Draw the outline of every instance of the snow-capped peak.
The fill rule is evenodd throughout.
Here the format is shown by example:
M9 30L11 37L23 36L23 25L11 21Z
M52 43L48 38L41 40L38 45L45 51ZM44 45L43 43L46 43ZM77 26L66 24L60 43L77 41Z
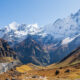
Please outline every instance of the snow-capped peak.
M35 32L37 28L37 31L40 29L38 25L39 24L28 24L30 25L23 24L19 24L15 22L10 23L8 26L5 26L6 30L7 28L7 32L13 31L12 30L16 32L16 31L20 31L18 32L22 31L24 32L28 32L32 31L33 32L34 31Z
M21 41L25 39L27 36L28 35L38 35L44 37L46 36L46 34L43 30L43 29L38 26L38 24L28 24L30 25L23 24L19 24L15 22L10 23L8 26L4 26L6 27L2 30L0 32L2 35L0 37L1 39L3 37L9 39L9 41L13 40L17 40ZM8 36L5 36L6 35Z
M30 24L26 27L30 28L28 27L39 28L38 24Z
M66 18L61 19L57 19L54 23L44 26L44 31L45 29L46 33L51 34L55 37L53 38L59 38L63 39L67 37L74 37L76 35L80 34L80 10L76 13L71 15Z
M17 30L17 29L19 25L18 23L14 22L10 23L7 27L6 25L5 27L9 33L10 30Z

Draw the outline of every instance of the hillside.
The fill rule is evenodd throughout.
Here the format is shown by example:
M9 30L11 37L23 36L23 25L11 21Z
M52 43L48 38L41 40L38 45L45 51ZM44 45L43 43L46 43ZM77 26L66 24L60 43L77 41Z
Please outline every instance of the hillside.
M80 63L80 47L76 49L63 59L59 62L61 63L65 63L67 65L71 64L69 65L74 64Z
M8 41L6 41L2 39L0 39L0 62L10 61L8 60L12 61L13 59L17 59L16 53L15 53L13 49L11 48L10 47L7 42Z
M18 44L17 43L14 47L14 49L17 54L17 55L21 61L21 62L25 64L30 63L32 63L38 65L48 65L50 62L50 57L48 53L44 50L41 44L40 44L36 41L30 36L29 35L26 39Z
M0 74L4 72L6 72L11 69L18 65L20 65L20 63L21 63L17 57L17 56L14 50L11 48L10 47L8 44L8 42L2 39L0 39Z
M23 80L40 80L38 79L43 80L76 80L80 79L80 47L78 48L72 52L61 61L58 63L53 64L48 66L37 66L31 63L23 65L20 66L15 68L16 69L10 70L6 73L0 75L0 77L2 80L9 79L18 79L16 80L20 79L19 80L25 79ZM4 76L5 74L5 78Z

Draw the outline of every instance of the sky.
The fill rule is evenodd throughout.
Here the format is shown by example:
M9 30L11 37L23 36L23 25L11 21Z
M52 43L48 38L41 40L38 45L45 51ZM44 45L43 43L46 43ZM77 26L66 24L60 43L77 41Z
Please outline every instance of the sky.
M11 23L12 22L16 22L20 24L25 24L23 23L28 24L34 24L36 23L40 25L41 26L51 23L52 23L58 19L59 18L64 18L68 16L72 13L73 13L77 12L80 8L80 0L0 0L0 27L6 26L7 25Z

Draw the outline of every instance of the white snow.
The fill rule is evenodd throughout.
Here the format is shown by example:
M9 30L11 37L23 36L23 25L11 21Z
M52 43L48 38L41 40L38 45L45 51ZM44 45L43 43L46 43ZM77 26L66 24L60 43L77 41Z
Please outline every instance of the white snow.
M26 39L26 37L28 34L33 35L39 35L43 37L47 36L46 35L46 33L42 31L44 30L37 25L39 24L28 24L30 25L23 24L19 24L15 22L10 23L7 27L6 25L3 31L1 29L0 32L2 35L0 37L1 39L6 33L7 35L7 36L9 39L9 41L16 39L19 40L17 39L23 40L25 37Z
M7 27L6 25L5 27L7 30L8 33L10 30L16 30L18 28L19 24L15 22L10 23Z
M54 38L62 38L63 39L67 37L73 37L78 34L80 34L80 11L78 11L78 12L73 15L74 16L71 15L66 18L56 20L54 23L50 24L49 24L45 26L44 27L45 32L54 36Z
M1 31L1 28L0 31L0 35L1 33L0 38L4 36L5 37L4 35L7 34L8 38L9 36L12 41L14 36L14 39L19 38L21 38L25 36L25 38L28 34L33 35L39 35L43 37L44 37L48 34L54 35L52 36L56 39L57 38L61 40L63 40L63 44L65 44L71 42L73 39L73 37L79 34L80 34L80 9L78 12L74 14L69 16L66 18L56 20L54 23L50 24L47 25L43 27L39 27L39 25L37 24L28 24L30 25L23 24L19 24L15 22L10 23L8 26L5 26L5 29Z
M65 38L62 42L62 46L63 45L67 44L74 40L74 38L67 37L69 38Z
M76 36L72 38L68 37L61 41L63 42L60 44L64 45L67 44L71 42L76 38L79 36L80 36L80 34L76 35Z

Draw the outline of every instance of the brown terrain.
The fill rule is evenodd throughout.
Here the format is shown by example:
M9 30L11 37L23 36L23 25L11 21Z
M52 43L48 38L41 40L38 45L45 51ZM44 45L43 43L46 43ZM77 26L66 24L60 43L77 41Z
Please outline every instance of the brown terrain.
M14 49L11 49L7 42L8 41L6 41L2 39L0 39L0 62L7 62L12 61L12 60L17 58L16 55L16 53L12 50Z
M52 64L48 66L38 66L31 63L19 66L9 70L6 72L2 72L4 73L0 74L0 80L80 80L80 47L78 48L71 53L58 63Z
M21 67L16 67L18 68L9 71L0 75L0 80L79 80L80 78L80 64L77 64L72 66L68 66L56 68L51 69L46 67L40 67L39 65L39 67L32 64L27 64L29 65L25 65Z
M0 76L0 80L80 80L80 47L78 48L71 53L58 63L52 64L48 66L38 66L31 63L19 66L9 70L6 72L1 73ZM0 43L1 49L0 47L1 51L0 49L1 53L2 53L0 59L2 63L2 60L6 62L6 60L10 60L10 61L15 58L15 54L13 50L8 46L7 47L8 43L7 45L6 41L2 40L2 41L0 40L1 42ZM6 53L7 52L9 53ZM7 55L4 55L5 54ZM11 58L12 57L14 58Z

